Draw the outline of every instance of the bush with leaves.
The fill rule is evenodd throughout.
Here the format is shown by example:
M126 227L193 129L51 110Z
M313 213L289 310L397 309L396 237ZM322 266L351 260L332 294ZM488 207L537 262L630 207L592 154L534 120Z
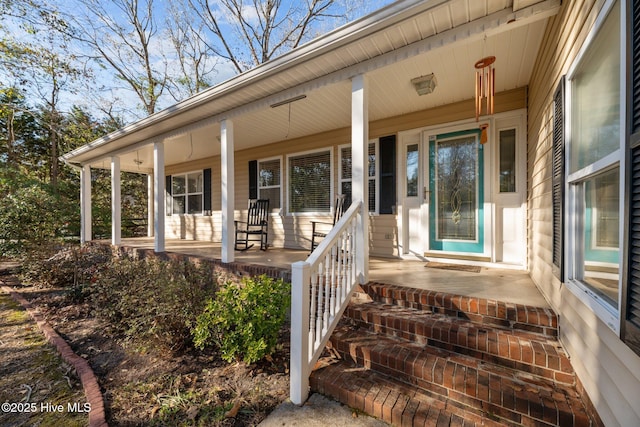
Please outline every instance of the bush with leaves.
M191 339L190 330L195 326L196 318L203 308L207 299L215 295L217 283L208 263L195 264L185 261L162 261L155 258L140 260L123 257L112 262L109 267L102 272L95 284L91 286L91 303L97 315L109 321L115 329L125 334L126 338L151 341L165 348L176 350L182 349L189 344Z
M256 277L243 279L241 283L227 282L219 291L215 299L210 300L198 318L193 333L195 346L200 349L216 344L219 348L223 359L229 362L239 359L252 364L275 351L279 332L285 320L290 301L290 285L281 280L275 280L263 275Z
M40 186L30 186L16 189L0 198L0 250L3 256L18 256L30 251L41 249L51 244L55 240L58 223L55 207L59 204L56 197Z

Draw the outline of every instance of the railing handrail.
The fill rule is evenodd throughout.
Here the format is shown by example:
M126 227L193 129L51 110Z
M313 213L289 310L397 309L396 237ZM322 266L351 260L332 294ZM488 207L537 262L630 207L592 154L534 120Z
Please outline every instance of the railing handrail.
M362 252L357 234L358 226L362 226L362 218L358 217L364 214L364 202L355 200L324 239L305 261L300 261L292 264L291 344L290 381L290 398L293 403L300 405L306 401L309 391L309 377L312 370L350 300L356 284L364 266L364 262L357 260L356 253Z
M312 267L318 264L326 255L336 241L355 215L357 214L362 202L353 202L349 208L336 223L326 236L304 262L308 263Z

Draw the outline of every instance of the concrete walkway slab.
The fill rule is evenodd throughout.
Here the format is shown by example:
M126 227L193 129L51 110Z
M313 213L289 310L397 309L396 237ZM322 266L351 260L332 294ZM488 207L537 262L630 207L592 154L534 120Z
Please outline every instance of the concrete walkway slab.
M288 401L281 404L264 420L258 426L263 427L300 426L309 427L341 427L345 426L354 427L377 427L388 426L388 424L380 420L358 412L340 403L316 393L312 394L304 405L298 406Z

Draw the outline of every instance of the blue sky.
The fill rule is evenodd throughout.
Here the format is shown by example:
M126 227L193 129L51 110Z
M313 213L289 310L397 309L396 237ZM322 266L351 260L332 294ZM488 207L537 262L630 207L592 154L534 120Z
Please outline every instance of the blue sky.
M118 100L116 110L121 112L125 121L130 122L144 117L145 113L138 106L141 102L127 85L115 78L112 69L98 66L94 63L91 68L96 80L90 87L77 87L75 93L68 91L63 94L61 110L69 110L74 103L86 108L96 116L101 116L100 107L106 108L112 100ZM337 0L339 7L348 7L351 11L348 18L335 19L322 22L313 29L315 33L322 34L372 12L393 2L389 0ZM167 69L170 74L177 70L178 64L169 36L160 28L151 47L157 53L154 57L155 65L158 69ZM232 77L238 73L226 59L211 57L208 60L214 70L208 80L213 86ZM86 5L87 0L58 0L57 5L62 12L73 18L90 15ZM6 32L9 36L28 40L30 36L19 30L17 23L3 17L3 21L0 31ZM166 18L170 16L167 12L170 0L154 0L154 15L159 18L160 25L164 27ZM99 7L103 7L114 22L120 22L123 18L122 13L112 1L93 0L98 2ZM62 54L76 54L80 56L87 53L86 48L76 43L67 43L61 51ZM165 94L159 103L158 111L175 103L176 99ZM249 20L256 15L254 7L246 7L243 16ZM0 69L0 80L4 85L12 83ZM282 6L294 6L297 2L286 0ZM38 40L43 39L42 34L34 38ZM145 0L139 0L139 4L146 4ZM213 5L216 0L209 0ZM247 1L251 6L253 1ZM227 27L224 31L230 31ZM0 33L0 37L6 37Z

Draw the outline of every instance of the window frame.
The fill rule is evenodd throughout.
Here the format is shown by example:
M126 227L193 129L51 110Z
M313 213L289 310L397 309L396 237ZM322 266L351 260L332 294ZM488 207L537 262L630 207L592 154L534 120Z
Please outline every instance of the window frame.
M286 214L290 216L306 216L329 215L333 214L335 194L333 185L335 176L334 169L334 151L333 147L325 147L327 148L316 149L287 154L286 157L286 170L285 172L287 177L286 194ZM291 167L290 163L291 159L316 154L323 154L325 153L329 153L330 186L329 191L329 211L323 211L293 212L291 210L291 178L290 180Z
M509 195L518 194L521 186L519 164L520 148L518 143L519 135L519 126L514 125L498 128L496 132L497 136L497 155L496 153L497 161L496 160L497 177L496 187L498 195ZM514 156L513 163L513 167L514 187L512 191L501 191L501 178L500 174L501 170L502 150L501 139L502 132L506 132L509 131L514 131L514 147L513 152Z
M422 142L412 142L404 144L403 148L402 159L404 177L402 186L403 198L420 198L420 189L422 177L421 176L421 155L422 157L421 146ZM409 161L408 163L409 147L416 147L415 153L417 153L416 166L416 193L409 194Z
M368 146L368 157L370 152L371 146L373 146L375 159L374 176L368 175L369 182L374 181L375 185L375 193L374 210L370 210L368 211L370 215L379 215L380 203L380 164L379 143L379 139L374 139L369 141ZM343 169L342 165L343 157L343 150L347 148L351 148L351 144L338 145L338 165L339 163L338 173L337 194L342 194L342 184L345 182L352 182L352 177L346 178L343 177ZM367 174L369 174L369 168L367 168ZM370 199L368 203L372 203Z
M279 188L278 192L280 199L280 203L278 208L274 208L270 201L270 209L276 211L281 211L283 206L283 175L282 160L282 156L274 156L266 158L257 159L257 184L256 182L258 199L261 199L261 189L270 189ZM266 186L260 186L260 178L261 164L265 162L271 162L275 160L277 160L279 164L280 174L279 181L278 185Z
M620 331L620 319L622 296L624 223L623 218L625 185L624 187L625 165L624 153L625 141L625 106L624 102L626 89L625 68L621 63L619 74L620 89L619 142L617 150L571 173L572 152L576 143L573 139L572 125L575 112L572 102L576 74L584 58L590 53L590 49L609 15L617 5L620 9L619 37L620 43L620 56L624 62L626 52L624 3L619 0L607 0L599 12L595 22L569 69L566 78L564 101L565 109L566 138L564 160L566 189L564 198L565 214L564 240L568 243L564 246L564 257L563 280L571 292L586 305L611 329L618 335ZM591 179L618 167L620 200L619 205L620 222L619 226L618 299L616 308L579 279L578 269L584 268L584 209L581 203L584 198L583 184Z
M168 195L170 196L170 215L180 215L205 216L205 169L195 170L174 174L171 174L171 191ZM173 182L176 177L183 177L185 180L185 193L179 193L178 196L185 197L185 212L181 213L174 213L174 199L176 196L173 191ZM202 189L198 192L188 192L188 176L192 174L202 174ZM200 195L202 209L196 213L189 213L189 195Z

